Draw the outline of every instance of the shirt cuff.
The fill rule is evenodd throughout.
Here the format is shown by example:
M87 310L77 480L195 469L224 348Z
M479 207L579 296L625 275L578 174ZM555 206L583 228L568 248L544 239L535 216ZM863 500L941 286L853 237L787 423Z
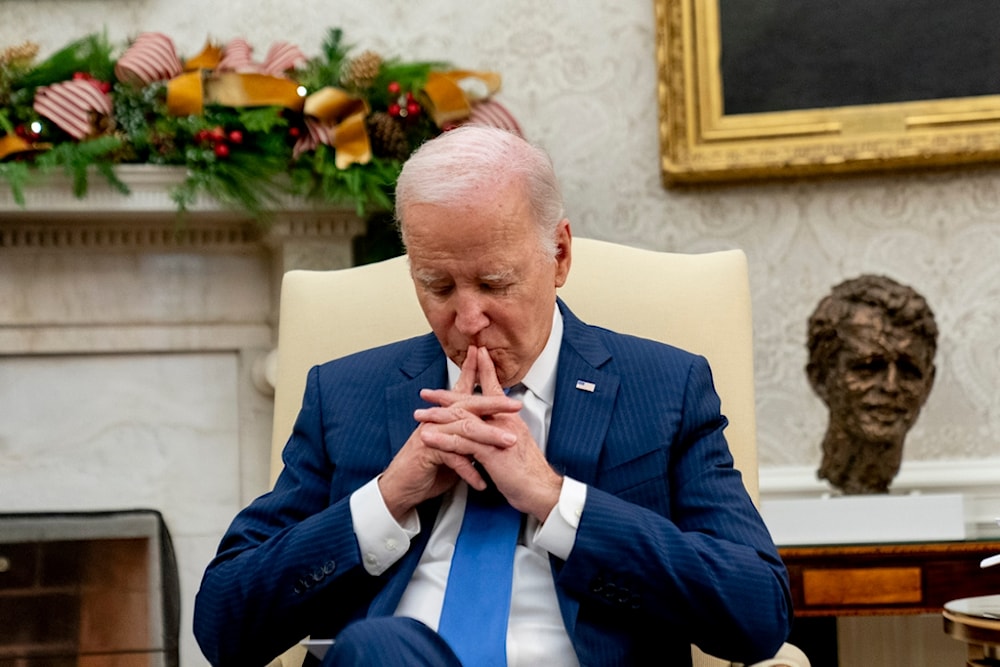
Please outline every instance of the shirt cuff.
M556 506L543 523L538 526L532 542L564 561L568 558L574 545L577 531L586 500L587 488L586 484L564 476L559 499Z
M411 510L404 518L402 524L398 523L387 508L378 485L377 477L353 493L350 498L350 506L354 531L360 548L363 566L368 573L374 576L380 575L388 569L408 551L411 539L420 532L419 516L415 510Z

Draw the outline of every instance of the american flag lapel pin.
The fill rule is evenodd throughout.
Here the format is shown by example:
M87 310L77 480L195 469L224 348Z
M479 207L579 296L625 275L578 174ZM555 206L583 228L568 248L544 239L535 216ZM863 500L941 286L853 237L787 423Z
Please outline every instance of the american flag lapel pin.
M576 389L592 393L596 390L596 385L592 382L586 381L579 378L576 383Z

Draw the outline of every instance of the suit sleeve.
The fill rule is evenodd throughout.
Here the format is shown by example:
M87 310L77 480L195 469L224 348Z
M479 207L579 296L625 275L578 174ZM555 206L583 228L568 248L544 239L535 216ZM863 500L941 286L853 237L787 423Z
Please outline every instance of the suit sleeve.
M791 607L787 574L765 525L746 492L723 435L725 423L706 360L693 356L678 408L675 421L651 416L642 428L643 437L664 443L665 456L644 456L662 463L648 465L650 477L625 490L589 488L573 551L560 570L557 581L581 602L580 619L597 618L601 624L620 620L622 627L686 638L710 654L748 664L773 656L788 635ZM670 503L664 508L640 501L639 487L662 489Z
M333 467L324 442L322 394L316 367L309 372L303 405L284 453L285 467L273 490L257 499L237 515L223 538L217 554L206 570L195 602L194 632L203 651L213 666L262 665L310 633L322 637L318 621L336 627L362 611L358 608L372 598L376 580L361 568L360 555L351 520L348 495L331 501L330 492Z

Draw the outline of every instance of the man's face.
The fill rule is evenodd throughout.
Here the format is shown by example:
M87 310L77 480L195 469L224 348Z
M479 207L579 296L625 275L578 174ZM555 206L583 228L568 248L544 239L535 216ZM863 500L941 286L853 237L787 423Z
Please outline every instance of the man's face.
M843 347L827 377L825 399L830 409L831 421L838 421L841 427L854 441L894 443L901 444L906 434L915 422L932 386L934 375L933 352L925 341L906 330L893 327L878 309L864 306L856 311L851 321L841 329Z
M487 347L502 385L508 387L522 379L544 347L550 333L557 288L564 284L570 265L570 233L568 221L560 222L556 236L557 256L550 260L541 249L538 229L519 186L509 184L492 194L483 192L480 199L453 206L413 204L403 214L409 261L419 303L431 327L448 357L461 366L470 345Z

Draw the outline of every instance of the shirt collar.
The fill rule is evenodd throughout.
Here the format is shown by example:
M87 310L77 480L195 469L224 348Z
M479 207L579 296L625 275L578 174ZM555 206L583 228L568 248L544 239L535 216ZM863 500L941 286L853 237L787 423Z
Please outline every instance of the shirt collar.
M551 407L554 402L557 364L563 333L563 318L557 306L555 306L550 334L545 346L521 382L537 397ZM449 358L447 364L449 386L453 386L460 375L460 367Z

